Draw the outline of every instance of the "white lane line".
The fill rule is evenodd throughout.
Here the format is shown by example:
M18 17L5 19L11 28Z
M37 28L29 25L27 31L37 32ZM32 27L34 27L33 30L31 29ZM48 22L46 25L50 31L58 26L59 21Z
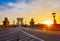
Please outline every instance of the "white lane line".
M21 29L22 32L34 38L39 40L40 41L44 41L44 40L34 36L22 30Z

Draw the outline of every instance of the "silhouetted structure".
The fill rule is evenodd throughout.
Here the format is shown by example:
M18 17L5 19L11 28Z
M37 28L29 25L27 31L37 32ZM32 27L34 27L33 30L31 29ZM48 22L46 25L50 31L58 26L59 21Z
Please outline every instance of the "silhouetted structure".
M54 24L57 24L55 17L55 13L56 15L55 11L54 13L52 13L54 20Z
M7 17L6 16L3 22L3 26L6 28L10 27L9 26L9 21Z
M35 22L34 21L33 17L30 22L30 26L33 27Z
M18 26L20 22L22 26L23 24L23 18L17 18L17 24Z

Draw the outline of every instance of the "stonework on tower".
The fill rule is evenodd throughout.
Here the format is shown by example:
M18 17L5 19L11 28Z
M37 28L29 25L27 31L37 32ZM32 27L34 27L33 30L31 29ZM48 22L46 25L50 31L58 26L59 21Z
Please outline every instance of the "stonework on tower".
M30 22L30 26L32 26L33 27L35 22L34 21L33 17Z
M6 28L9 27L9 21L7 17L6 16L3 22L3 26Z

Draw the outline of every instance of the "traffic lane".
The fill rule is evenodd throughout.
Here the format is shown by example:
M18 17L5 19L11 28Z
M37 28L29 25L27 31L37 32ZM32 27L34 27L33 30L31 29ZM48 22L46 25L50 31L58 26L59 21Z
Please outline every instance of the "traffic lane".
M60 35L55 34L45 33L38 32L34 31L38 34L34 35L45 40L46 41L60 41Z
M14 32L12 33L6 34L1 37L0 36L0 41L6 41L12 39L16 40L14 39L17 37L18 33L19 32Z
M20 39L21 36L21 39L25 39L23 38L27 36L24 34L23 35L21 31L17 31L12 33L10 31L10 33L5 35L2 37L0 37L0 41L17 41L18 37Z
M14 31L16 28L12 27L10 28L8 28L0 30L0 36L7 33Z
M8 29L5 29L0 31L0 35L10 32L9 31Z
M46 41L60 41L60 35L47 33L44 33L40 31L29 29L31 30L23 29L24 31L35 36L45 40Z
M0 41L17 41L15 40L19 39L19 41L34 41L32 40L36 41L40 41L28 35L23 32L20 31L20 28L16 28L14 31L12 30L13 31L0 36Z
M20 31L27 35L33 38L31 40L38 41L46 41L42 39L34 36L22 30ZM29 41L30 41L30 40L29 40Z
M3 41L11 39L15 37L16 39L17 34L18 34L20 30L17 26L17 28L11 28L8 30L7 31L8 33L5 32L5 34L0 35L0 41Z

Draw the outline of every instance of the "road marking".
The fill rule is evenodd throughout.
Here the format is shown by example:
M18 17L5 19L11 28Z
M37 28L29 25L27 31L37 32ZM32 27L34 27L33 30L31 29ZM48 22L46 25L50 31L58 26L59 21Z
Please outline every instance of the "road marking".
M34 36L22 30L21 29L22 32L34 38L39 40L40 41L44 41L44 40Z

